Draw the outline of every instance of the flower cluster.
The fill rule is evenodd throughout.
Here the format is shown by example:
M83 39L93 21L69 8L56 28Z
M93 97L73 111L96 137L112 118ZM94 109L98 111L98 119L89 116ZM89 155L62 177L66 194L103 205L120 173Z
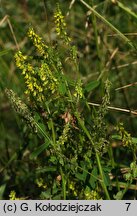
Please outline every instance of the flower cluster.
M102 99L102 103L99 108L99 109L96 113L95 117L94 118L94 122L93 131L94 129L93 135L93 139L96 146L96 150L101 154L105 153L109 144L108 140L106 136L107 132L107 129L105 119L105 115L107 114L108 106L110 103L110 88L111 84L109 80L106 80L104 87L104 95Z
M66 44L69 45L69 44L71 40L68 36L66 30L66 23L63 15L62 14L61 10L60 9L58 4L57 7L56 11L54 15L56 27L57 36L58 34L61 38L62 39L63 39Z
M45 97L47 97L50 95L55 93L58 87L58 80L56 79L47 63L43 61L41 61L41 65L38 67L40 68L32 66L28 61L29 59L29 57L22 55L21 51L20 51L15 55L15 59L17 67L22 70L22 74L24 75L25 82L27 86L27 90L24 92L28 95L36 99L36 101L40 102L40 103L44 101Z
M70 181L69 186L69 188L75 197L77 197L78 193L78 191L76 189L76 183L72 181Z
M78 54L77 47L75 45L71 45L71 39L68 35L66 30L67 30L66 26L67 26L63 15L61 10L60 9L59 5L57 5L57 7L56 11L54 15L56 28L56 32L59 37L60 35L60 37L64 42L68 47L69 45L69 51L71 59L75 62L76 65L77 63L77 58Z
M132 146L132 141L131 134L128 133L125 129L123 125L123 123L119 123L116 128L116 129L118 132L120 136L120 138L122 141L123 146L130 147Z
M35 78L35 74L34 67L29 63L28 62L28 57L23 55L21 51L20 51L15 54L15 56L16 66L20 69L22 70L22 75L23 73L25 80L26 85L27 83L27 88L26 93L29 94L33 94L31 95L36 96L36 93L38 88L40 93L41 91L41 87L40 90L39 87L37 84L37 79Z
M34 45L37 49L38 51L41 55L45 55L46 51L48 47L43 41L42 43L42 38L38 35L35 33L33 28L29 28L28 32L28 36L32 41Z
M97 191L93 190L91 191L89 187L86 187L85 192L84 190L85 200L101 200L102 199L98 193Z
M136 160L134 163L133 161L130 165L130 168L129 168L127 173L124 174L124 177L126 181L130 181L131 182L135 179L137 178L137 165Z
M25 74L25 71L29 68L23 66L26 65L26 61L28 57L21 54L23 53L20 51L18 52L15 54L15 58L16 66L21 69L22 69L24 74ZM28 71L31 71L31 67L30 70Z
M71 57L76 64L77 64L78 51L76 46L74 44L70 49L70 53Z
M68 134L70 130L70 124L68 123L66 123L61 136L59 138L57 142L57 145L64 145L65 141L66 143L68 139Z
M16 192L13 190L12 190L9 195L9 199L12 200L24 200L28 197L16 197Z
M82 98L83 96L83 94L82 83L80 79L77 81L76 87L75 85L75 89L74 96L77 98Z
M38 178L40 179L36 179L36 183L40 189L41 188L46 189L47 187L47 186L44 182L43 178Z
M23 119L27 122L27 126L28 124L36 133L37 131L37 126L28 108L25 103L23 103L21 99L13 92L13 90L6 89L5 91L10 101L12 106L14 109L22 118Z
M9 199L12 200L23 200L25 198L20 198L16 197L16 192L13 190L12 190L9 195Z
M40 81L42 85L43 89L43 90L45 89L49 94L49 90L51 94L53 94L57 91L59 83L58 80L53 74L50 68L47 63L44 63L44 61L41 65L41 67L39 69L38 74L40 78Z
M12 200L16 200L17 199L16 196L16 192L15 191L11 191L9 195L9 199Z

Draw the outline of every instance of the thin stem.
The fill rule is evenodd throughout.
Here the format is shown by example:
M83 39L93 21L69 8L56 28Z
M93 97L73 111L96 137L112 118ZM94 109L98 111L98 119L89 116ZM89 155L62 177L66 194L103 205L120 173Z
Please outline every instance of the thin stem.
M66 180L63 172L62 167L60 167L60 171L62 180L62 184L63 194L63 199L66 200Z
M133 111L128 109L119 108L117 107L107 106L107 108L115 111L119 111L133 114L133 115L137 115L137 111ZM96 106L98 107L102 104L99 104L88 102L89 105Z
M82 128L85 133L89 139L95 151L96 158L98 166L99 171L101 176L101 185L106 195L106 197L109 201L110 199L110 198L107 188L105 184L104 174L101 163L100 158L97 152L93 141L90 134L85 126L83 121L80 119L79 114L80 113L75 113L76 116L78 121Z
M109 151L108 149L109 157L111 161L112 168L116 167L115 166L115 162L113 153L112 146L110 146Z
M53 142L54 146L56 142L56 136L54 128L54 124L52 119L50 119L51 126L52 132Z
M51 140L41 127L35 120L35 123L39 131L44 137L50 141L51 144L53 142Z
M19 50L19 46L15 35L14 32L13 28L10 21L8 17L7 16L7 21L11 32L16 45L17 50Z
M130 184L131 186L131 181L127 183L120 197L119 196L119 200L122 200L123 198L123 197L129 188Z
M97 152L96 153L96 157L98 166L102 181L101 183L102 187L103 188L106 195L107 200L110 200L110 198L107 188L105 184L104 174L101 164L100 158Z
M130 184L132 183L128 184L128 189L137 191L137 186L134 184ZM121 182L119 182L119 187L121 188L125 188L123 189L127 188L127 183ZM111 184L113 187L117 187L117 184L115 180L114 182L111 183L113 184Z
M127 7L122 3L118 1L117 0L117 5L126 12L132 16L136 19L137 19L137 17L136 13L135 13L128 7Z

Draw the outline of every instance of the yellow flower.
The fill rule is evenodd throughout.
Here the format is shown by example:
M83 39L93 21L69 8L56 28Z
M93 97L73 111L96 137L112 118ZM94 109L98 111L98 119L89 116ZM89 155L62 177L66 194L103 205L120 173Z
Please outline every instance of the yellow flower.
M16 192L14 190L10 192L9 197L10 200L19 200L21 199L16 197Z
M41 55L45 55L45 52L48 47L43 41L42 43L42 38L38 35L35 33L33 28L29 28L28 32L28 36L32 41L34 45L37 49L38 51Z
M23 56L21 51L18 51L15 55L15 60L17 67L23 70L25 67L24 68L25 64L26 60L27 60L27 56Z
M60 9L58 4L56 11L54 15L56 27L57 36L58 34L64 41L68 46L71 40L68 36L66 30L66 23L63 15L62 14L61 10Z
M36 180L36 184L37 184L39 188L43 188L46 189L47 187L47 185L45 184L43 179L41 178L37 179Z
M82 98L83 97L83 93L82 84L81 80L78 80L78 81L75 88L74 97L77 97Z

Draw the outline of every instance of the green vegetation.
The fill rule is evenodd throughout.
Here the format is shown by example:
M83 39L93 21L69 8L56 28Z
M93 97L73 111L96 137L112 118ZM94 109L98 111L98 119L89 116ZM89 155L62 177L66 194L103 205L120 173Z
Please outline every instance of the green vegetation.
M1 5L1 15L0 29L1 33L0 48L0 86L1 90L0 97L1 101L0 108L0 172L1 176L0 193L0 199L91 199L95 200L100 199L135 199L137 189L136 185L137 175L137 140L136 128L137 124L136 115L136 61L137 45L135 28L137 16L135 12L137 4L126 1L100 1L94 0L58 1L53 9L53 1L42 1L38 2L33 0L19 2L15 0L11 2L5 0ZM18 5L16 13L12 9Z

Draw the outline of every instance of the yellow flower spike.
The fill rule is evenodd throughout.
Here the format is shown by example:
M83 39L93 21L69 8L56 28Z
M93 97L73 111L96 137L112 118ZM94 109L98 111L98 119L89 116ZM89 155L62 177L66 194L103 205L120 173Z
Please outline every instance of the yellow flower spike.
M15 58L16 66L21 69L24 70L25 68L25 61L27 60L27 56L23 56L21 51L20 51L15 54Z
M83 93L82 84L81 80L78 80L78 81L75 88L74 97L77 97L82 98L83 97Z
M38 51L41 55L45 55L45 50L49 47L44 43L42 42L42 38L38 35L35 33L33 28L29 28L28 32L28 36L32 41L34 45L37 49Z
M61 10L60 9L58 4L57 7L56 11L54 15L56 27L56 31L57 35L61 37L65 42L68 46L71 40L68 36L66 30L66 23L63 15L62 14Z
M44 61L40 61L40 65L36 67L35 66L35 62L33 62L33 58L26 56L24 56L20 51L15 55L15 59L17 67L21 69L24 76L25 81L26 85L27 88L25 92L29 97L29 99L36 99L34 100L42 104L45 98L46 97L50 97L58 92L58 84L59 86L58 80L55 76L51 70L50 66ZM49 52L48 47L44 42L43 42L41 37L34 32L33 28L28 29L28 36L32 41L34 45L40 54L42 54L45 59L46 56L46 59ZM61 19L65 19L64 18L61 14ZM28 62L32 60L32 63Z

